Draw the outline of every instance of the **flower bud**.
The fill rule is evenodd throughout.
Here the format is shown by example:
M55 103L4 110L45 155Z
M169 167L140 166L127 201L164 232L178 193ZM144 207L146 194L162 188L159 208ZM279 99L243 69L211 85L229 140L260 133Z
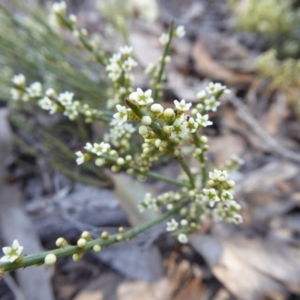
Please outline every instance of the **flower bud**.
M122 158L120 156L117 160L117 164L119 165L123 165L125 162L126 161Z
M84 231L83 233L82 231L81 237L86 240L91 240L91 236L89 232L88 231Z
M93 250L96 254L97 253L101 251L101 246L98 244L93 246Z
M141 120L141 122L142 124L147 126L151 124L152 122L152 120L150 116L143 116Z
M201 136L200 138L200 142L204 144L206 144L208 140L206 136Z
M52 253L51 253L47 255L46 256L44 260L44 263L49 266L54 265L56 263L57 259L56 255Z
M150 109L152 113L157 114L161 114L163 111L163 106L159 104L155 103L153 104L152 105Z
M175 114L174 110L170 108L168 108L164 111L164 115L163 113L165 119L168 120L172 120L174 118Z
M102 239L107 240L108 239L110 234L108 232L104 231L103 233L102 231L101 237Z
M139 127L139 134L143 136L147 135L149 131L147 127L143 125Z
M84 248L85 247L87 243L86 239L82 238L80 238L77 242L77 246L81 248Z

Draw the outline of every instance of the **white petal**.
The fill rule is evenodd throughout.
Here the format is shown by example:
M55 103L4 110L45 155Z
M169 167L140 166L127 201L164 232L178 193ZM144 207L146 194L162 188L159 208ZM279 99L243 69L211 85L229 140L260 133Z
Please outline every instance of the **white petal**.
M18 249L16 248L20 247L20 245L18 241L19 240L14 240L12 246L13 249Z
M0 258L0 262L4 263L9 262L11 261L9 260L8 256L4 256Z
M2 250L5 255L7 255L11 252L12 248L10 247L3 247Z

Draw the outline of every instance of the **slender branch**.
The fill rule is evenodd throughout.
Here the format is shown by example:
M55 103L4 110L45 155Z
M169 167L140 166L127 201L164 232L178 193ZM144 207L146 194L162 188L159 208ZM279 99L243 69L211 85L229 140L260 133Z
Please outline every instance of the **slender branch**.
M195 133L197 132L193 133L193 136L196 147L202 149L202 151L200 155L201 170L202 188L204 188L206 184L207 178L207 167L205 157L203 150L203 148L199 140L199 137L197 133Z
M154 90L153 94L153 98L155 102L157 99L160 88L160 84L162 80L163 72L164 74L165 64L165 59L168 54L169 54L170 50L170 48L173 36L174 28L174 24L175 23L171 22L170 27L168 33L169 39L164 49L160 66L160 69L156 78L155 84L153 86L153 90Z
M79 32L79 37L78 37L81 43L84 47L87 50L94 55L95 58L97 62L104 66L106 63L103 57L97 52L96 52L92 46L81 32ZM73 32L75 28L74 28L72 23L65 17L61 16L59 16L60 19L65 26L72 32Z
M26 256L23 259L20 263L0 263L0 274L2 270L3 272L10 271L21 268L43 264L46 256L51 253L56 255L57 258L60 258L72 255L76 253L84 253L90 250L92 250L93 246L98 245L102 247L108 246L116 243L120 240L118 238L121 234L115 234L106 239L101 238L89 241L84 248L80 248L77 246L66 246L66 247ZM164 221L173 215L179 212L181 208L188 204L187 200L173 209L163 214L157 218L147 223L133 228L127 231L121 235L123 240L128 240L133 238L152 227Z
M169 183L179 186L186 187L184 186L189 187L187 184L179 180L178 180L164 176L158 173L149 171L145 173L144 172L140 172L140 168L137 166L133 164L128 164L127 163L126 168L130 168L133 169L139 173L151 178L156 179ZM117 158L104 154L103 154L100 156L112 163L117 163Z

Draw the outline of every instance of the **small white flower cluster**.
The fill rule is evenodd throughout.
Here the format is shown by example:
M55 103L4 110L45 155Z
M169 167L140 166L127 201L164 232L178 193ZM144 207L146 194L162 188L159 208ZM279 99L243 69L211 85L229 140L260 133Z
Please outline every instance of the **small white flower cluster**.
M82 115L87 123L92 122L96 118L101 115L100 111L95 109L91 109L87 103L83 105L78 101L73 101L74 94L67 91L59 94L52 88L47 89L44 94L42 84L38 82L33 83L28 87L26 87L26 79L24 75L20 74L13 76L12 81L14 86L11 90L12 99L16 101L19 100L26 102L30 100L38 100L37 104L40 108L49 112L49 114L53 114L57 112L61 112L71 120L77 119L79 115Z
M146 193L144 198L143 201L138 204L138 208L140 212L144 212L147 208L148 209L156 211L158 210L157 199L154 197L153 197L151 193Z
M51 7L51 11L49 17L49 23L52 28L56 30L63 25L61 18L64 18L67 10L67 6L66 2L62 1L60 2L54 2Z
M73 28L77 21L77 18L76 16L72 14L67 18L66 15L67 10L67 6L66 2L62 1L60 2L54 2L51 7L51 12L49 16L49 23L52 28L56 30L62 27L66 26L65 22L68 22Z
M214 207L212 214L215 220L223 220L237 224L242 222L242 216L238 212L241 208L239 204L234 200L234 193L233 189L235 185L234 181L228 179L228 174L226 170L215 170L209 173L209 179L208 185L211 187L208 189L202 189L205 196L204 200L209 203L210 207Z
M132 49L133 48L128 46L124 46L120 48L119 52L114 54L109 60L109 64L106 66L106 70L108 74L108 76L113 82L117 82L122 76L123 73L124 79L131 79L129 75L128 74L133 68L137 66L137 62L131 57Z
M242 222L242 217L238 212L241 207L234 199L234 193L233 189L235 184L233 180L229 180L227 171L215 169L213 172L209 172L209 188L200 189L200 188L191 189L183 188L181 192L168 192L155 197L148 193L145 197L143 201L139 203L138 207L141 212L147 209L156 210L161 207L165 207L169 210L173 209L182 199L190 198L191 202L190 204L181 210L180 214L182 219L181 218L180 224L181 228L179 228L179 223L174 219L167 223L167 231L171 231L182 244L188 242L188 235L200 228L201 223L212 218L217 221L225 220L226 222L235 223L237 224Z
M19 240L14 240L11 247L3 247L2 250L4 254L4 256L0 258L0 262L3 263L11 263L16 262L22 259L23 246L20 245L18 241Z
M123 102L125 97L132 91L132 87L133 77L130 72L138 65L136 61L132 58L132 47L124 46L120 48L118 53L113 54L113 56L109 59L109 63L106 65L106 69L108 76L114 84L114 88L112 91L113 96L108 100L107 107L110 108L114 107L115 105Z
M186 219L182 219L180 222L180 225L174 218L170 220L172 221L167 222L167 226L166 231L171 232L175 235L180 243L184 244L188 243L188 236L190 232L189 231L189 223Z
M196 114L198 110L199 111L203 112L204 111L208 112L209 111L216 111L219 105L221 104L218 100L222 95L230 93L230 90L225 87L227 86L224 86L219 83L210 83L208 87L207 87L203 90L197 93L197 97L200 101L200 104L197 105L197 110L191 113Z
M98 143L93 143L95 144L87 143L84 147L84 151L78 151L75 153L77 157L76 162L79 166L80 165L94 157L96 157L95 162L95 166L101 167L107 164L111 164L111 170L114 172L118 172L122 167L127 166L127 173L132 173L132 169L129 168L130 164L133 160L131 155L126 155L125 158L119 156L119 154L116 150L112 148L110 144L106 142L102 142Z
M130 123L120 124L117 119L113 119L110 123L110 131L104 135L104 141L107 142L111 143L115 148L118 148L121 154L127 153L131 148L131 144L130 142L132 135L136 130L136 128Z
M182 38L186 33L184 26L179 26L174 30L173 35L175 37ZM159 39L159 40L162 45L166 45L170 40L171 37L167 33L163 33Z
M21 74L13 76L12 81L14 87L12 88L11 89L11 94L12 100L16 101L20 101L26 102L31 99L37 98L41 96L43 92L42 90L42 86L40 82L36 82L32 83L29 87L26 87L26 79L24 75Z
M77 157L76 162L78 165L82 164L90 158L90 157L89 153L96 154L94 155L100 156L103 154L107 153L111 148L110 144L103 142L99 143L97 143L91 144L92 143L87 143L84 148L86 150L85 152L79 151L78 151L75 153Z

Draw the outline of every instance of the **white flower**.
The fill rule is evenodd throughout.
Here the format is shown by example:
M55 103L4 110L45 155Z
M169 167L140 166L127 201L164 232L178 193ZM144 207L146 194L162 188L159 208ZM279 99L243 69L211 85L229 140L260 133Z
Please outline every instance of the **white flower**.
M129 72L130 71L135 67L138 65L136 61L132 58L130 57L124 61L122 65L122 67L125 72Z
M152 90L148 89L147 91L143 92L142 89L138 88L137 87L137 91L130 94L129 97L130 100L134 100L137 104L141 105L145 105L150 104L154 102L153 98L151 98L152 92Z
M178 100L174 100L174 102L175 106L178 111L182 111L183 112L189 110L192 104L193 103L186 103L184 99L183 99L179 102Z
M51 8L53 13L57 15L65 15L67 6L65 2L63 1L59 2L56 2L52 4L52 8Z
M115 53L109 60L110 64L117 64L121 62L121 53Z
M145 70L146 75L147 74L151 74L155 71L156 67L153 63L149 63Z
M58 105L56 103L52 102L52 105L49 111L49 115L50 113L51 115L57 112L58 108Z
M123 128L126 132L127 133L131 134L136 131L136 129L133 125L129 123L125 123L123 126Z
M23 246L20 246L18 240L14 240L12 246L13 247L3 247L2 250L5 255L0 259L0 262L4 263L8 262L12 263L16 261L21 255L23 250Z
M198 92L196 96L198 99L202 101L206 99L207 95L205 91L206 90L201 90L203 91Z
M214 221L222 221L224 218L226 214L224 209L221 207L222 208L217 208L213 209L212 214Z
M57 93L56 92L53 88L50 88L45 91L46 96L51 97L55 97L53 98L57 97Z
M227 94L230 93L230 90L226 88L226 87L219 83L212 83L212 81L206 89L207 92L213 96L215 96L220 97L223 93Z
M120 53L124 55L125 56L127 56L131 54L133 49L131 46L128 46L126 45L120 48Z
M175 36L180 38L184 36L186 33L184 26L178 26L175 31Z
M209 177L210 179L223 182L227 180L228 178L228 174L226 170L223 170L223 171L215 169L213 172L209 172Z
M166 231L175 231L178 227L178 222L174 219L170 220L172 221L167 222L167 226Z
M77 21L77 19L76 15L72 14L69 15L69 20L72 25L75 25Z
M84 149L86 149L88 151L92 151L93 149L93 145L90 143L86 143L86 146L85 144Z
M210 97L212 98L207 99L204 101L205 107L205 108L208 112L209 110L213 111L216 111L218 106L220 105L220 102L215 99L217 98L213 97Z
M206 200L204 195L202 194L198 194L198 192L195 196L195 202L198 204L203 204Z
M208 201L210 206L213 207L215 202L216 202L220 201L219 196L218 198L217 191L215 189L211 188L212 189L203 189L203 192L205 196L205 200Z
M189 117L188 121L185 121L185 125L187 129L190 133L192 133L196 132L196 131L198 127L198 123L196 122L195 121L192 117Z
M164 33L160 36L159 40L161 44L166 45L169 41L169 35L165 33Z
M13 88L9 90L11 91L10 92L12 100L16 101L20 100L22 96L22 92L14 88Z
M13 76L12 81L15 86L20 87L25 87L26 79L24 75L22 74L17 75Z
M85 159L84 153L80 152L82 151L78 151L75 153L77 157L76 161L77 165L80 165L84 163Z
M58 101L64 106L67 106L72 104L74 94L70 92L67 92L67 91L63 93L60 93L58 97Z
M31 84L29 88L26 89L30 97L32 97L32 98L41 96L42 92L42 86L40 82L35 82Z
M212 125L213 123L213 122L209 120L208 121L209 117L206 113L206 115L202 115L199 113L197 113L196 117L196 121L200 126L205 127Z
M228 201L233 199L233 195L232 192L231 192L227 190L222 190L221 195L221 199L224 201Z
M118 121L118 125L122 125L123 123L127 121L128 116L127 112L127 108L124 106L122 106L118 104L119 105L116 105L117 110L118 112L113 115L114 119L116 119Z
M232 216L231 221L232 223L239 224L243 222L243 219L241 215L237 213L236 213Z
M114 63L110 64L106 66L106 71L108 71L108 76L113 82L117 81L120 77L122 73L122 68L118 65L120 64Z
M99 156L105 153L109 150L110 150L110 144L103 142L99 143L101 144L94 143L93 148L91 151L97 155L98 156Z
M139 203L138 206L138 211L141 213L145 211L145 207L144 203Z
M182 139L188 132L188 130L186 126L185 122L184 122L180 119L176 119L172 126L171 125L172 130L171 134L171 138L181 137Z
M144 203L144 204L148 209L157 210L157 202L155 198L153 197L152 196L150 193L146 193L145 196L143 203Z
M65 106L65 110L64 110L63 114L69 118L71 120L73 120L77 118L78 114L78 112L75 106L73 105L67 105L69 106Z
M186 234L180 233L177 238L179 242L183 244L187 244L188 242L188 238Z
M50 110L52 108L53 102L47 97L46 97L42 98L42 99L38 101L38 104L42 109L46 110Z

